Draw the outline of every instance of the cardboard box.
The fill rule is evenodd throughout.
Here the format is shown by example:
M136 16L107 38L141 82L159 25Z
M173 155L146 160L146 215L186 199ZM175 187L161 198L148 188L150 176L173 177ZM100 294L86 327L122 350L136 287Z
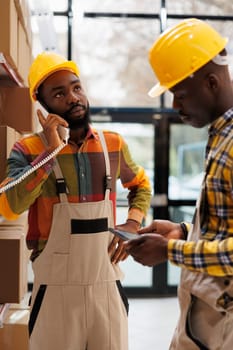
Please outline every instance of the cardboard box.
M18 19L18 58L17 69L19 73L23 80L24 85L28 87L28 75L30 66L32 62L32 56L31 54L32 50L27 40L26 34L24 29L20 21Z
M28 229L28 211L26 211L20 215L16 220L7 220L1 216L0 217L0 240L2 232L11 234L12 231L22 232L24 237L23 242L23 254L21 258L20 256L20 261L22 261L22 271L20 283L22 292L21 293L22 296L28 292L29 275L30 269L29 271L30 259L31 252L27 247L26 242L26 238L24 233L26 233Z
M21 136L18 132L16 132L13 128L5 126L0 126L0 151L1 149L0 156L0 182L5 178L6 174L6 161L14 144Z
M0 349L5 350L29 350L29 337L28 332L29 312L29 308L25 308L13 309L9 308L4 319L3 327L0 330Z
M25 87L0 87L0 125L6 125L11 127L21 133L29 133L34 131L34 122L35 118L34 111L30 97L29 92L29 88Z
M3 52L10 61L13 68L17 68L18 54L18 37L17 33L18 27L18 17L15 5L14 0L0 0L0 9L1 7L0 16L0 52Z
M32 42L32 37L31 18L31 12L28 0L14 0L18 18L24 30L26 35L26 39L30 46L31 46Z
M10 61L9 60L9 56L7 59L7 56L1 52L0 53L0 85L3 86L10 87L14 87L19 86L23 87L26 85L23 83L23 79L16 68L12 68L12 65Z
M25 248L25 236L23 232L18 228L14 228L10 230L9 228L5 229L5 230L1 228L0 235L0 280L1 278L0 287L0 303L18 303L24 298L26 291L27 293L25 282L26 277L25 274L26 269Z

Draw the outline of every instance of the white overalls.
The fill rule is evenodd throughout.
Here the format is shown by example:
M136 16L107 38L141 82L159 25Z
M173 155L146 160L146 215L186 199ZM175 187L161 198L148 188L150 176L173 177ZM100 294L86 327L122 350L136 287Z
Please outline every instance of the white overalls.
M118 266L111 263L107 248L113 237L107 229L114 226L113 217L112 202L109 198L110 189L107 187L104 200L96 202L76 203L68 203L66 192L60 194L60 202L54 205L53 212L53 219L48 241L43 251L32 264L35 278L32 295L31 312L29 324L30 342L30 350L128 350L128 338L127 301L119 281L122 277L122 273ZM104 137L101 132L100 139L104 152L106 167L106 174L110 175L110 165ZM56 178L63 178L57 161L55 172Z
M178 289L178 294L180 306L180 318L177 326L170 346L170 350L233 350L233 280L232 276L220 277L211 276L203 273L193 272L186 269L182 269L181 278L181 282ZM188 238L189 241L196 241L201 238L200 227L200 215L199 208L204 199L204 180L202 186L201 194L197 204L196 214L193 226L189 233ZM214 157L218 149L214 152L212 152L211 157ZM209 166L210 159L206 162ZM226 139L224 143L230 141Z

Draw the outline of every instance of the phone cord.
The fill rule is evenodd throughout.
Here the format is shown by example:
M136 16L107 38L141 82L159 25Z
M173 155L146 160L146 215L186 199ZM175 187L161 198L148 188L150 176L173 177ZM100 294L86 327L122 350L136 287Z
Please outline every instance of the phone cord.
M41 161L27 171L23 174L17 179L10 182L4 186L0 188L0 193L2 193L13 187L21 182L28 176L41 167L45 164L63 149L66 145L66 143L63 143L59 145L54 151Z

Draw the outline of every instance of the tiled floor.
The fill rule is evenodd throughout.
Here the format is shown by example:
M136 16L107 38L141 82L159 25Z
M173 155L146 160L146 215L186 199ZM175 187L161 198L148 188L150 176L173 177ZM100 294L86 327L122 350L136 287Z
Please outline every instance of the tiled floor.
M129 317L129 350L168 350L170 341L179 316L178 300L175 298L164 298L142 299L129 299L130 306Z

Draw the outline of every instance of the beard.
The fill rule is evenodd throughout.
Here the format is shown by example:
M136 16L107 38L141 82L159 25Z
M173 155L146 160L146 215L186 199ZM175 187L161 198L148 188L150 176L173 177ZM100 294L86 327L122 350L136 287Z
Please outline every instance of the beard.
M70 113L75 106L77 106L77 105L73 106L69 111L63 114L61 114L55 110L51 108L44 102L42 98L38 98L39 103L46 109L48 113L51 113L60 115L64 120L66 120L71 130L82 129L82 128L87 129L90 122L90 111L89 104L87 101L87 106L79 104L78 105L84 109L86 110L85 115L84 113L83 117L75 119L72 117L70 117Z
M89 103L87 100L87 105L85 106L86 105L77 104L72 107L68 112L62 114L52 108L51 108L45 103L44 99L41 98L39 94L38 95L38 101L47 112L60 115L69 125L69 129L73 130L82 129L88 129L88 125L90 124L90 110ZM70 113L75 106L76 106L78 105L84 109L86 111L82 118L79 118L75 119L72 117L70 117Z
M82 128L86 129L88 126L90 122L90 112L89 103L86 108L86 111L83 117L81 118L74 119L69 117L69 112L62 115L62 119L63 117L67 122L69 124L69 128L72 130L81 129L79 128L84 129Z

